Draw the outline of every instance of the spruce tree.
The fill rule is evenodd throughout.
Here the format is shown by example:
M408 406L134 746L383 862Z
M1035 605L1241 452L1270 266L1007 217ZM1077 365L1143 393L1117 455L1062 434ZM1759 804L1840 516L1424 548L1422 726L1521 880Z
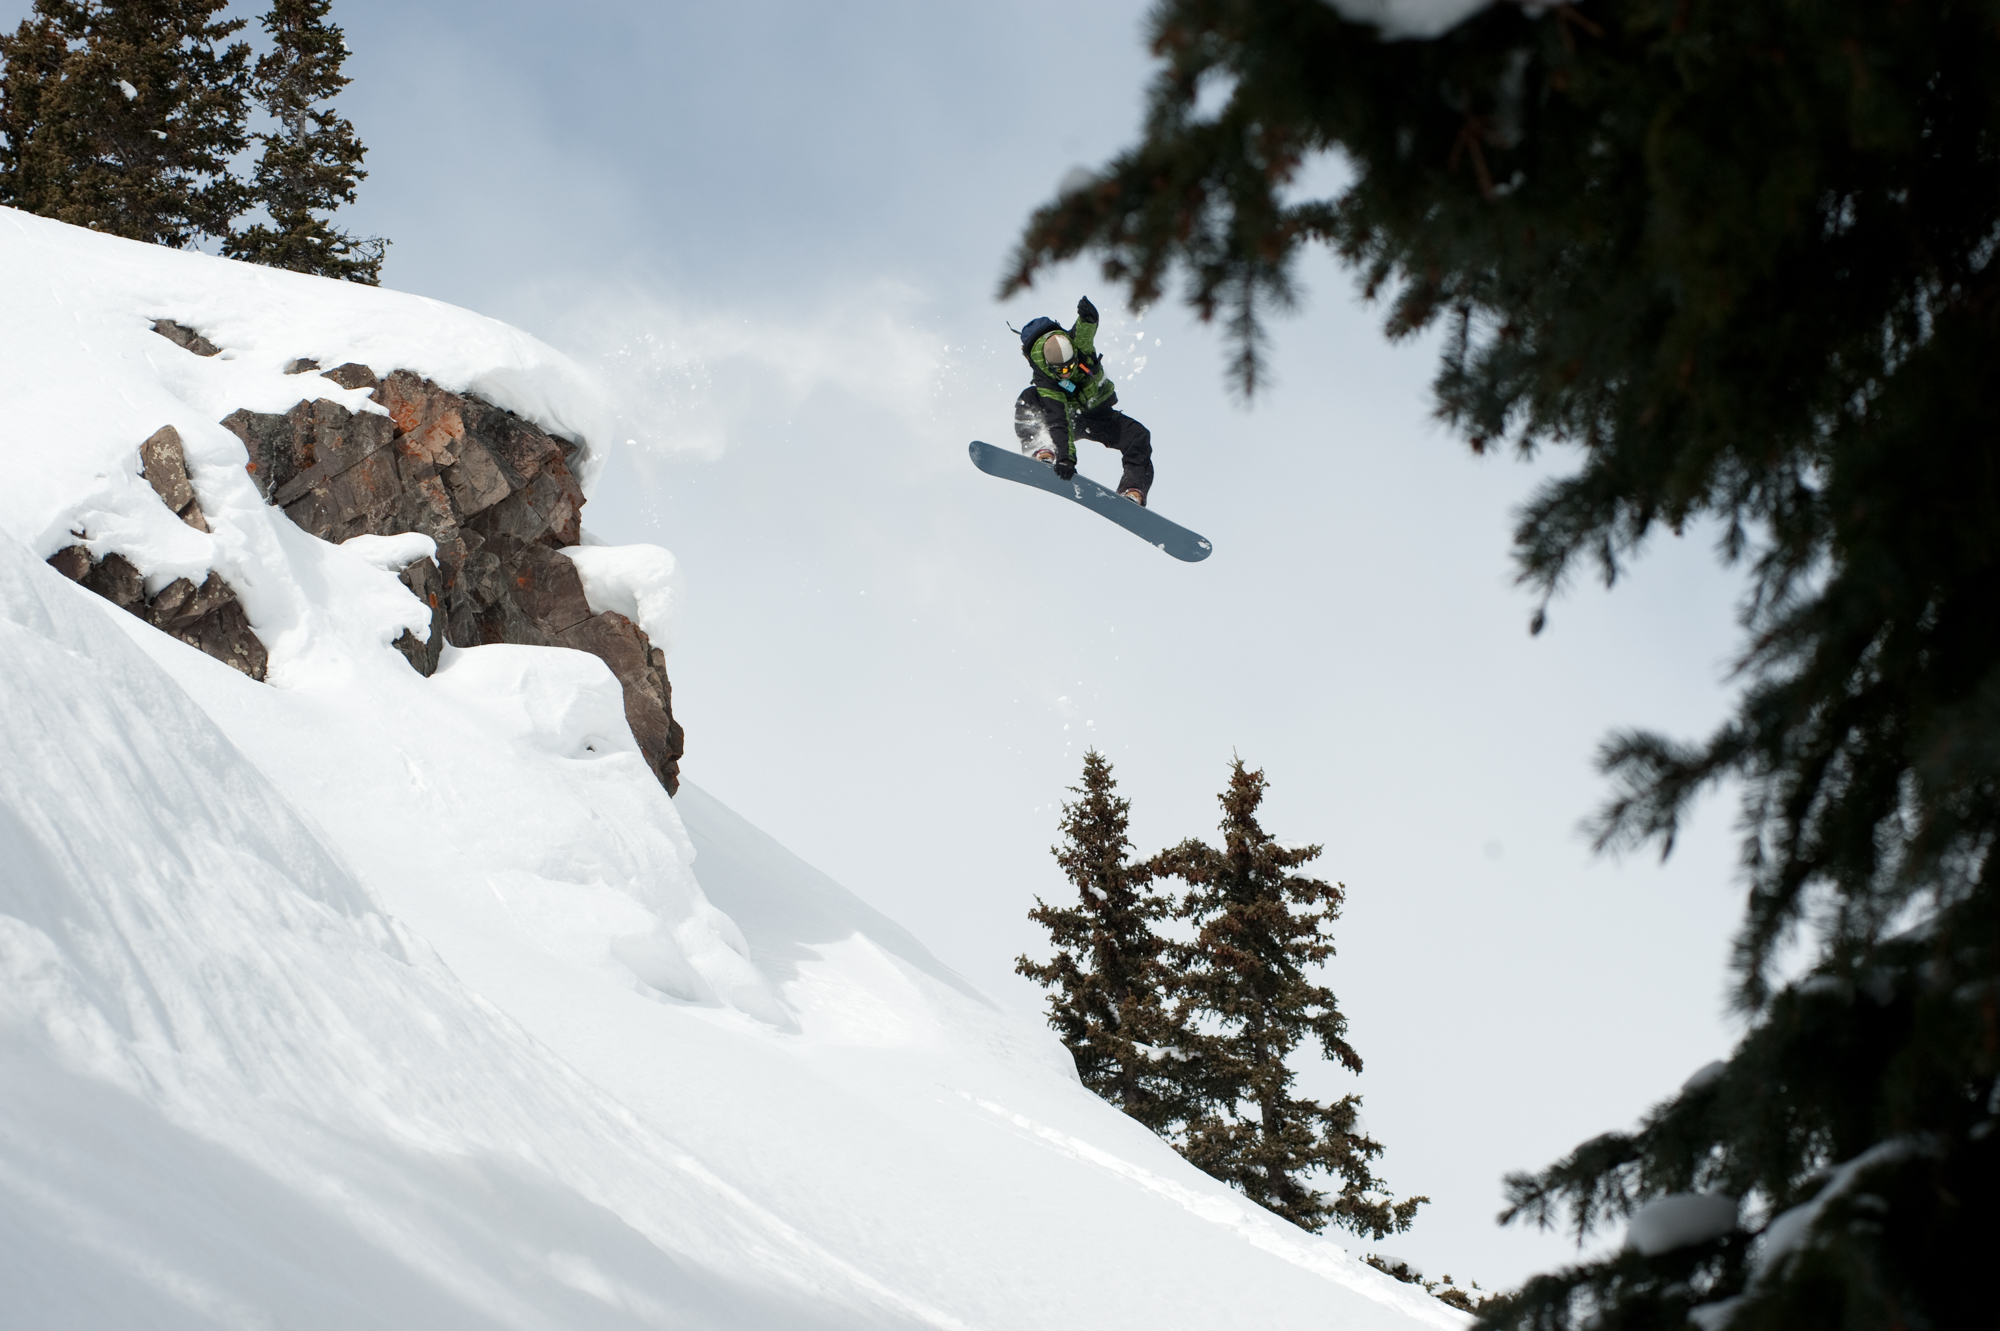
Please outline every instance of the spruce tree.
M1075 906L1050 906L1038 897L1029 917L1048 929L1055 953L1046 964L1018 957L1015 970L1051 990L1048 1020L1073 1055L1083 1084L1156 1132L1167 1133L1189 1116L1192 1106L1183 1088L1182 1066L1188 1037L1166 999L1170 981L1161 962L1166 943L1152 928L1170 910L1170 903L1151 890L1152 872L1143 864L1133 864L1127 832L1130 802L1118 796L1110 763L1094 748L1085 755L1082 785L1071 789L1079 798L1063 805L1062 844L1051 851L1078 893Z
M1545 1172L1512 1179L1510 1217L1592 1233L1632 1221L1623 1247L1535 1281L1481 1316L1506 1327L1902 1328L1990 1323L1989 1260L2000 1247L2000 488L1994 443L2000 391L2000 4L1990 1L1594 0L1590 5L1492 6L1434 39L1389 41L1320 0L1161 0L1151 22L1160 68L1142 141L1033 216L1008 281L1090 249L1142 304L1184 272L1195 307L1232 323L1239 387L1255 387L1261 313L1288 300L1298 251L1323 242L1354 265L1398 338L1443 325L1437 408L1474 448L1567 449L1575 463L1531 498L1516 528L1518 570L1543 603L1580 568L1614 579L1652 534L1707 520L1748 580L1736 713L1704 741L1617 734L1601 755L1616 789L1598 824L1599 846L1671 845L1691 799L1725 782L1741 790L1746 907L1735 950L1736 996L1749 1029L1724 1066L1698 1074L1632 1131L1597 1137ZM1351 168L1333 197L1298 196L1300 166L1333 151ZM1789 979L1774 961L1793 937L1806 948Z
M44 98L56 93L68 47L63 33L52 19L41 15L22 21L13 34L0 34L0 204L29 209L28 197L36 192L28 183L27 149L34 127L41 123Z
M1328 1105L1294 1095L1290 1055L1309 1037L1327 1058L1358 1074L1363 1062L1346 1038L1347 1022L1330 990L1314 981L1311 973L1335 953L1323 928L1338 916L1345 888L1291 872L1322 854L1318 844L1286 850L1263 830L1256 815L1266 789L1265 777L1236 758L1222 802L1224 845L1219 849L1191 839L1154 857L1152 869L1189 885L1179 911L1195 923L1194 942L1173 946L1177 987L1203 1029L1195 1045L1194 1079L1206 1108L1187 1130L1183 1152L1192 1163L1277 1214L1315 1233L1331 1222L1376 1239L1407 1229L1424 1196L1395 1203L1370 1167L1384 1148L1358 1130L1360 1098L1351 1093ZM1331 1197L1314 1186L1317 1176L1338 1177L1341 1187Z
M271 218L232 235L224 250L232 258L376 285L387 242L379 238L358 239L334 227L325 215L354 200L365 150L350 123L323 104L352 81L341 73L347 50L341 28L326 22L331 0L276 0L260 22L275 44L256 64L253 80L256 100L271 119L273 127L254 136L261 149L252 182L253 194Z
M0 201L51 218L138 240L179 247L223 234L246 205L245 187L228 173L229 160L246 145L244 92L250 48L224 40L245 26L244 20L219 18L229 0L36 0L33 16L0 41L0 130L7 138L0 156Z

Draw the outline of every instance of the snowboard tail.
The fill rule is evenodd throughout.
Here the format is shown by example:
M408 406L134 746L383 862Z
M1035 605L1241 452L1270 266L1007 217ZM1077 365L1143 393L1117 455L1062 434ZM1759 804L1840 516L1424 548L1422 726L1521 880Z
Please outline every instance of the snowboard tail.
M974 465L987 474L1020 483L1066 498L1101 515L1183 562L1196 562L1207 558L1213 548L1205 538L1140 505L1080 473L1066 481L1057 476L1050 465L1016 451L1004 449L979 441L972 441L969 452Z

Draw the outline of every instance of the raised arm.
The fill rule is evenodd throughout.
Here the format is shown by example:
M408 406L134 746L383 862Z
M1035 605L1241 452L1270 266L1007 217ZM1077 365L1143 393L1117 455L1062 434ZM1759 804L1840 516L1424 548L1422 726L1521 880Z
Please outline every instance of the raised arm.
M1094 355L1094 338L1100 320L1098 310L1086 296L1078 300L1077 308L1077 321L1073 330L1073 338L1079 355Z

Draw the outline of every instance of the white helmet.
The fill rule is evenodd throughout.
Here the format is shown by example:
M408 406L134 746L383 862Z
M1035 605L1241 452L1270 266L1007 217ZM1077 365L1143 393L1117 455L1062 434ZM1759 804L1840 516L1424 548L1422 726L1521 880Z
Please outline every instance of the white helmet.
M1068 336L1058 330L1048 335L1043 343L1042 350L1045 361L1052 366L1060 366L1068 363L1075 357L1075 349Z

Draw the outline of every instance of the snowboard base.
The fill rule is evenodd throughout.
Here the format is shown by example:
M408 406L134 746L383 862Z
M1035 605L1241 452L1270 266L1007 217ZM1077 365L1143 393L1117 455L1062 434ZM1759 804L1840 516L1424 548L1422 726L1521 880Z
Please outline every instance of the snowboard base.
M1050 465L1017 451L1004 449L979 441L970 443L970 458L977 468L990 475L1024 484L1068 499L1108 519L1175 558L1189 563L1207 559L1213 548L1205 538L1140 505L1080 473L1066 481L1057 476Z

